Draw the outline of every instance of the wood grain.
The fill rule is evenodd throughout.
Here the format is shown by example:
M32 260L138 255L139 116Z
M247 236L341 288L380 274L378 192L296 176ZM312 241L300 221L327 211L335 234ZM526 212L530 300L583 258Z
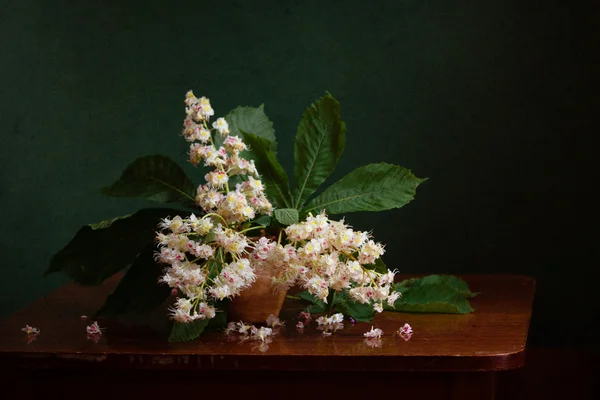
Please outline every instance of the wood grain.
M81 315L92 315L115 286L121 276L115 276L96 288L68 284L16 313L0 323L0 366L36 368L56 367L98 369L204 370L222 370L401 371L498 371L518 368L524 364L524 354L535 286L533 278L511 275L462 275L473 291L482 293L471 301L476 312L464 315L438 314L416 314L387 312L377 315L372 325L385 331L380 348L372 348L366 344L362 335L372 324L345 322L345 329L329 337L322 336L313 323L300 333L295 327L301 304L292 300L286 300L281 315L287 324L267 347L251 341L241 342L220 332L207 333L197 340L189 343L167 343L169 324L162 309L144 318L99 320L99 324L107 329L97 344L86 337L85 327L93 321L81 319ZM391 334L407 321L416 332L408 342ZM27 344L27 336L20 330L26 323L42 330L36 341Z

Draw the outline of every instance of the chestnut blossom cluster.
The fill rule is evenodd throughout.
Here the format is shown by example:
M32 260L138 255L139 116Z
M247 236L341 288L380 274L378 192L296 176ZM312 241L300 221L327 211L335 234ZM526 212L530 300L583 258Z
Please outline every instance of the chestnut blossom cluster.
M218 118L212 125L212 130L208 125L209 118L215 114L208 99L203 97L198 100L190 90L186 96L185 102L187 115L184 121L183 135L190 143L189 160L194 166L202 163L214 169L204 176L207 183L198 187L195 201L207 213L215 213L219 215L229 224L237 222L241 222L255 218L256 214L271 214L272 206L264 194L264 188L262 182L257 179L259 175L253 160L247 160L240 154L249 147L237 136L229 136L230 131L227 121L223 118ZM229 185L230 179L235 176L240 176L244 179L235 185L235 189Z
M393 290L395 271L380 273L369 267L377 261L384 253L384 246L370 239L369 233L354 230L342 221L329 220L326 214L323 212L315 216L311 214L303 222L288 226L285 230L288 244L282 245L266 237L260 238L250 255L250 263L253 268L273 277L274 283L283 288L288 288L295 284L299 284L314 296L327 303L331 291L346 291L353 300L365 304L370 304L376 312L381 312L385 303L392 306L401 294Z
M204 97L198 99L190 90L185 97L186 115L182 134L190 143L190 162L195 165L203 163L213 169L205 175L206 183L198 187L195 201L205 214L199 219L194 213L186 218L179 216L164 218L158 226L160 230L155 237L160 249L155 254L156 261L168 265L159 281L166 284L181 295L170 310L171 316L177 322L189 322L199 319L212 319L216 312L213 302L236 296L255 281L256 275L245 254L255 245L249 241L241 224L261 214L271 214L272 206L266 197L253 160L248 161L241 154L248 147L238 136L229 136L229 126L225 118L219 118L209 127L209 118L215 114L208 99ZM234 188L231 180L234 176L237 181Z

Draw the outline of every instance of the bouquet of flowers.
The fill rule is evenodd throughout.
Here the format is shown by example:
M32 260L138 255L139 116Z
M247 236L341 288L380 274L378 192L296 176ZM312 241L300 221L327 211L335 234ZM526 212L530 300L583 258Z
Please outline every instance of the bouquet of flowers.
M338 310L359 321L370 321L376 312L394 308L401 296L394 278L396 271L388 269L382 261L384 246L374 240L370 233L354 230L342 220L329 217L359 211L378 211L401 207L413 199L416 189L423 181L403 167L384 163L366 165L358 168L318 194L315 194L334 169L343 151L345 143L345 125L340 116L340 105L330 94L318 99L303 114L295 139L294 190L276 156L277 144L272 125L261 107L238 107L224 117L213 119L214 111L207 97L197 98L190 90L185 97L185 116L182 135L189 143L189 162L206 172L202 184L195 186L178 165L166 157L158 155L142 157L129 165L117 182L102 191L107 195L117 197L141 197L165 203L177 203L184 208L148 208L126 216L83 227L66 247L54 256L48 272L62 271L75 281L85 285L98 284L126 266L131 266L97 315L113 315L146 312L162 304L170 294L176 298L169 310L174 325L171 340L192 340L209 326L224 327L226 303L257 283L258 278L266 278L274 291L284 291L296 285L304 289L298 296L310 302L313 311ZM441 284L458 288L456 281L442 277ZM421 281L401 285L402 290L419 286ZM461 312L471 311L463 306Z

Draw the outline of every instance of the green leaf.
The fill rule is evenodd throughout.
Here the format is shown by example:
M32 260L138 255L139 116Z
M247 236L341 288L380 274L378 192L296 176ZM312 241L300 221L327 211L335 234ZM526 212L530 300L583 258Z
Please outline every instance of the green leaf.
M272 121L267 116L264 111L264 104L257 107L240 106L229 112L224 118L228 123L230 132L229 136L238 136L242 139L243 132L250 133L265 139L271 143L270 149L275 155L277 151L277 143Z
M259 217L254 219L252 222L254 225L263 226L268 226L270 225L272 221L272 217L268 215L263 215Z
M187 323L174 322L171 333L169 338L169 342L184 342L193 340L200 336L200 335L208 324L209 320L197 320Z
M123 277L114 291L106 300L104 304L96 314L98 316L112 316L136 314L147 314L159 306L169 297L171 290L167 285L157 283L159 278L163 275L162 271L165 266L156 263L153 258L154 246L149 245L139 254L134 262Z
M298 127L295 139L295 148L294 157L295 163L294 180L295 184L294 197L296 201L294 207L300 210L304 203L332 173L344 149L346 127L340 116L340 106L338 101L329 93L308 107L304 113Z
M328 214L339 214L362 211L381 211L401 207L413 200L417 186L426 180L415 177L409 170L399 166L383 163L366 165L358 168L335 183L307 204L304 212L315 212L325 209Z
M312 303L304 309L312 313L322 313L332 309L351 317L358 321L367 322L371 321L374 316L374 312L371 305L358 303L351 299L346 292L336 292L334 297L331 291L328 299L330 304L326 304L307 291L302 291L295 296Z
M469 290L467 285L463 281L456 277L433 275L421 278L415 278L403 281L395 285L395 290L403 294L395 303L393 308L387 307L384 309L392 311L430 313L455 313L462 314L474 311L467 299L476 295Z
M266 139L250 133L243 132L244 141L249 145L251 149L257 156L255 160L257 169L265 185L265 192L269 200L273 202L275 206L284 207L289 207L292 202L288 179L287 175L283 168L277 160L275 154L271 149L271 143Z
M301 291L296 296L312 304L308 305L305 310L311 313L320 313L325 311L325 303L321 299L317 298L311 294L307 291Z
M352 300L348 298L342 301L338 304L336 306L342 313L349 316L353 318L357 321L364 322L370 322L374 317L374 313L373 308L371 304L363 304Z
M396 284L397 290L401 289L405 290L412 286L418 285L422 286L427 285L437 285L442 284L450 286L455 290L465 297L470 298L475 297L479 292L471 292L466 282L460 278L452 275L443 275L433 274L418 278L413 278L405 280Z
M226 327L228 322L227 318L229 302L228 300L222 300L224 301L219 301L214 304L215 310L216 308L216 313L214 318L210 319L205 329L207 332L214 331L221 331Z
M128 197L143 198L164 203L177 202L187 207L194 207L195 201L195 192L196 188L178 165L166 156L158 155L152 155L139 158L130 164L121 175L120 179L111 185L101 190L103 194L114 197Z
M133 214L82 227L65 247L52 257L51 263L45 274L62 271L72 280L83 285L96 285L101 283L106 279L133 262L140 251L146 246L154 241L157 226L161 218L182 214L182 211L168 208L147 208Z
M282 209L274 209L273 213L276 220L283 225L289 226L290 225L297 224L299 220L298 210L294 208L284 208Z

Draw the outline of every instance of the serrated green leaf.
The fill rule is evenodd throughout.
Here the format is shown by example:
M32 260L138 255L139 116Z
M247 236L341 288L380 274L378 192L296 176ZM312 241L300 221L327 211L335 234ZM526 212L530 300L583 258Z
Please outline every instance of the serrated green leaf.
M395 303L393 308L389 307L385 307L386 310L408 312L433 313L455 313L462 314L474 311L467 299L476 295L471 292L466 284L460 278L448 276L431 275L426 277L409 279L395 284L395 290L400 292L402 295Z
M138 255L133 263L119 283L115 290L107 298L104 304L96 314L97 317L104 316L112 316L138 314L147 314L163 303L169 296L171 289L166 285L157 283L162 273L164 266L156 263L153 258L154 246L149 245Z
M128 166L117 181L110 186L102 189L101 192L107 196L120 197L143 198L164 203L177 202L187 207L194 207L195 201L195 187L180 167L168 157L160 155L150 155L137 159Z
M72 280L83 285L98 285L106 279L133 262L140 251L149 244L153 243L158 224L161 218L182 214L182 211L169 208L147 208L133 214L82 227L65 247L53 256L49 267L45 274L62 271Z
M273 202L275 206L284 207L289 207L292 201L291 195L289 187L288 176L278 161L275 155L271 150L271 144L267 139L259 137L250 133L242 132L244 140L250 147L252 152L257 155L255 160L257 169L265 185L265 192L269 200Z
M249 133L265 139L270 142L270 149L275 155L277 152L277 143L272 121L267 116L264 111L264 104L258 107L240 106L229 112L224 118L228 123L230 132L229 136L236 136L243 137L243 132Z
M205 319L206 320L197 320L187 323L174 322L169 339L168 338L169 342L185 342L193 340L199 337L206 327L210 321Z
M299 223L299 217L298 210L294 209L286 208L276 209L273 212L275 219L280 223L287 226Z
M317 100L306 109L299 124L295 140L294 160L295 164L294 176L295 188L294 192L295 208L300 209L305 202L332 173L344 149L346 127L340 116L340 103L329 94Z
M420 179L414 176L409 170L399 166L382 163L359 167L332 185L306 205L304 212L317 212L324 209L330 214L340 214L363 211L381 211L401 207L413 200L417 187L426 179Z

